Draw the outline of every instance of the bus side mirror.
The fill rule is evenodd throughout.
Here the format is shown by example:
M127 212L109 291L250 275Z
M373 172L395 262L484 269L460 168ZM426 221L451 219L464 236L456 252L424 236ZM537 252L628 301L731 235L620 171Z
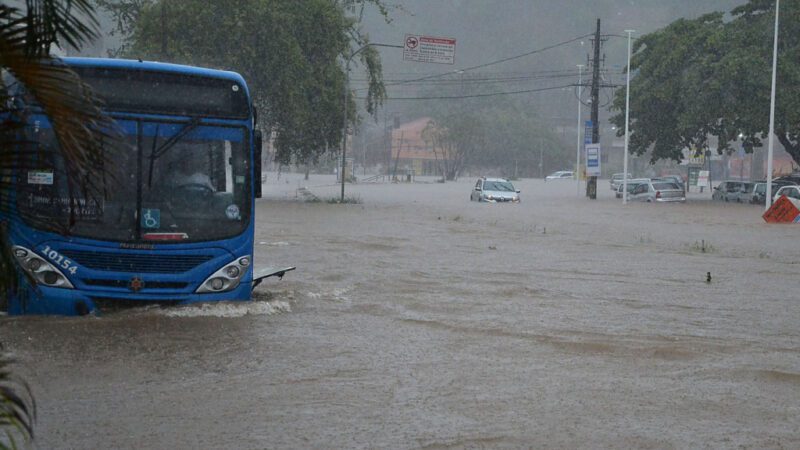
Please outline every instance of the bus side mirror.
M262 150L263 138L261 130L254 130L254 149L253 153L254 157L254 198L262 198Z

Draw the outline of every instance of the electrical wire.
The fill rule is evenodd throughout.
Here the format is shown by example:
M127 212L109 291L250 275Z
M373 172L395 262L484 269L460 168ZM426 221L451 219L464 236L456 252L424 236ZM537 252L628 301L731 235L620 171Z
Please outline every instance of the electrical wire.
M457 71L451 71L408 80L399 81L394 83L385 84L386 87L390 86L410 83L448 76L452 75L455 73L462 73L482 68L491 66L522 58L556 48L588 37L594 35L594 33L590 33L585 35L579 36L562 42L538 49L521 54L482 64L461 69ZM358 90L363 90L367 88L363 88Z
M394 97L388 96L387 99L392 101L399 100L443 100L458 99L477 98L504 95L511 95L538 92L568 88L574 86L571 84L567 85L555 86L550 87L524 90L476 94L453 96L442 96L420 97ZM360 100L366 99L366 97L355 97Z

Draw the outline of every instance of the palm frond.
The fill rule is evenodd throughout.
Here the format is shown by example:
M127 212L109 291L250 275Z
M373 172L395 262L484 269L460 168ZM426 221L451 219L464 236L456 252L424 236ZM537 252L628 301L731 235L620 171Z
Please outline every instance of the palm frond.
M88 200L99 192L98 180L108 180L108 175L103 175L104 167L110 167L110 156L103 153L104 144L119 137L114 131L114 122L101 111L99 103L88 86L72 71L59 60L48 55L52 43L78 46L94 36L93 28L97 23L89 0L27 0L27 11L0 4L0 67L12 75L24 94L26 101L13 103L7 86L0 82L0 218L19 213L13 204L20 185L15 179L41 163L40 143L26 139L25 128L31 126L28 115L32 113L32 104L48 118L59 147L58 152L63 160L63 176L67 181L70 205L79 196ZM0 264L0 298L4 297L16 278L7 240L3 237ZM68 224L40 218L23 218L29 221L55 231L66 232L80 212L80 208L72 208Z
M27 441L33 438L34 434L33 427L36 409L35 400L27 383L12 373L9 368L13 361L4 357L0 357L0 430L6 430L5 438L0 437L0 449L7 449L16 448L15 435Z
M25 29L26 54L33 56L44 56L49 54L50 45L54 43L58 45L65 43L75 48L79 48L84 44L98 37L98 22L94 13L94 9L89 0L26 0Z

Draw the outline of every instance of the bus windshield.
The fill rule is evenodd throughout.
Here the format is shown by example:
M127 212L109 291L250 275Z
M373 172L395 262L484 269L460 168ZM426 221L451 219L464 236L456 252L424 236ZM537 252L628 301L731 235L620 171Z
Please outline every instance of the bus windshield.
M91 189L71 193L66 179L64 166L52 128L41 124L28 128L29 140L37 146L37 159L18 175L18 203L19 214L32 226L41 229L47 222L55 226L50 231L66 230L69 235L120 242L168 241L206 241L224 239L238 235L247 228L250 216L248 155L245 128L202 125L197 122L168 122L120 120L119 124L126 138L113 148L106 148L107 159L103 162L103 179L89 183Z

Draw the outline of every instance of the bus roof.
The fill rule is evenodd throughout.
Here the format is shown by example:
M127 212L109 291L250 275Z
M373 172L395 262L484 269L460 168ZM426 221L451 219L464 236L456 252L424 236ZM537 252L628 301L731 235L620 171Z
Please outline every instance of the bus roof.
M83 80L90 85L104 104L105 109L116 112L244 119L251 118L254 112L249 96L249 90L243 77L235 72L158 62L119 59L66 57L61 59L64 64L76 71Z
M124 69L139 70L155 72L164 72L208 77L222 79L227 79L241 83L246 89L246 83L242 76L235 72L191 66L177 64L148 61L143 61L123 59L78 57L65 57L60 59L69 66Z

